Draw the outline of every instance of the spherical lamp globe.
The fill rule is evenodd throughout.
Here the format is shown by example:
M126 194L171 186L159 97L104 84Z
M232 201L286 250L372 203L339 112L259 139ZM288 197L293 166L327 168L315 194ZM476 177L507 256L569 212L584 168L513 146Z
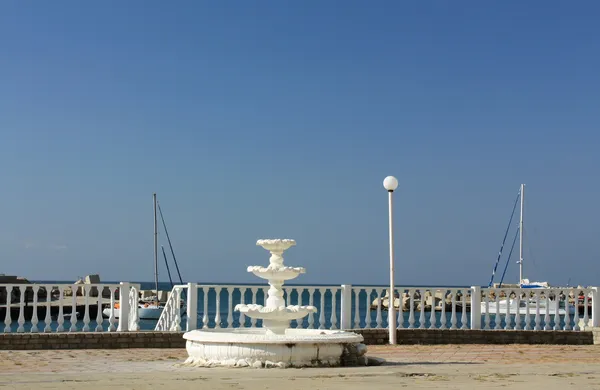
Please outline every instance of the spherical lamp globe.
M398 181L395 177L391 176L389 176L385 178L383 182L383 185L386 190L390 192L395 191L398 186Z

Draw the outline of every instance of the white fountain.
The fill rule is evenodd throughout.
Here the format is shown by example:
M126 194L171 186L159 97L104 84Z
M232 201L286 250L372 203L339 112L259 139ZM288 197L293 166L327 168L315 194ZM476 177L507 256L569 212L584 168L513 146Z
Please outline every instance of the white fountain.
M269 267L249 266L248 271L263 279L267 279L270 286L265 306L253 304L246 305L240 304L234 308L249 317L263 320L263 328L205 329L186 332L183 337L187 340L186 347L189 357L184 364L203 367L222 366L245 367L294 367L317 366L337 366L354 362L363 357L366 351L362 336L351 332L327 330L289 328L290 321L301 319L318 310L313 306L286 306L282 287L285 281L293 279L305 272L305 268L284 266L283 252L296 244L294 240L284 239L257 240L257 245L271 252Z

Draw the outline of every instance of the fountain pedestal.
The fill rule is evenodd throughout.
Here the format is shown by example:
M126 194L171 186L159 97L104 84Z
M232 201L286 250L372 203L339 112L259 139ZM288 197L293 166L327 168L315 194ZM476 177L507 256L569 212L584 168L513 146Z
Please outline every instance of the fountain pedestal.
M246 270L261 278L268 280L269 288L265 306L253 304L237 304L234 309L252 318L263 319L263 328L210 329L204 330L195 330L185 333L186 347L189 357L185 363L196 366L239 366L272 367L335 366L342 364L342 355L349 350L357 351L361 355L366 352L362 336L351 332L309 329L293 329L289 327L290 320L299 320L318 310L313 306L286 305L283 288L284 282L305 273L305 268L284 266L283 252L296 244L294 240L257 240L257 244L272 253L268 267L251 266Z

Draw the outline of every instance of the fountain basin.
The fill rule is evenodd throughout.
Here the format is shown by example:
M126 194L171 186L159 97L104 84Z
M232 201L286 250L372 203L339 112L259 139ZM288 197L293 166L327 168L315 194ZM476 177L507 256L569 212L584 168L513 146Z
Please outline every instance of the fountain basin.
M240 367L283 367L338 366L342 364L342 356L347 345L360 345L361 354L366 353L366 347L362 346L363 337L355 333L331 330L305 329L286 329L284 334L267 334L264 328L238 328L236 329L217 329L195 330L187 332L183 336L186 340L186 348L189 357L184 364L189 365L207 367L219 366Z

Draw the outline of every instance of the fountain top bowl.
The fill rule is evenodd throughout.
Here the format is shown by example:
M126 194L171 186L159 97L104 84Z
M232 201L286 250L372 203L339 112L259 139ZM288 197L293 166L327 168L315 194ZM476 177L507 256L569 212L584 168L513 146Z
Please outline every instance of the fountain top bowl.
M291 247L296 245L296 241L292 239L261 239L256 241L256 245L262 247L267 250L272 251L285 251Z

